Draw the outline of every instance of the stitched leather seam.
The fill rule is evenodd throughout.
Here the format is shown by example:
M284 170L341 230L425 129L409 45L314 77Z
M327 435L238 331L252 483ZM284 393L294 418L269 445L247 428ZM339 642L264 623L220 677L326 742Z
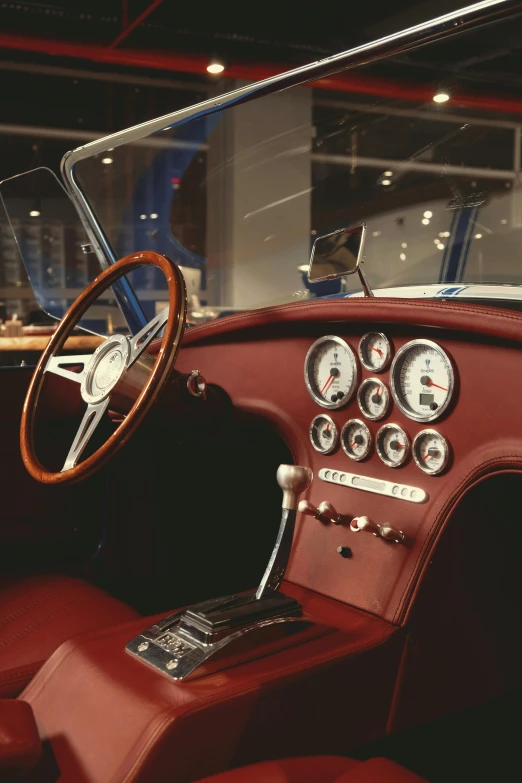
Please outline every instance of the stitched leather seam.
M21 681L30 680L39 670L45 661L41 661L37 664L32 664L30 669L29 669L24 673L18 673L12 676L8 675L2 675L0 678L0 691L3 685L8 685L20 680Z
M471 469L457 487L438 513L430 529L425 543L417 557L409 579L394 615L393 622L400 622L407 609L407 604L416 588L418 579L423 566L430 555L438 534L462 495L475 484L489 467L514 465L520 469L522 462L520 453L513 455L504 455L500 457L495 457Z
M161 737L165 728L178 717L169 712L158 725L134 762L131 768L123 779L122 783L133 783L141 772L148 760L149 751L153 748L157 737ZM236 687L229 688L221 694L219 700L211 696L198 702L196 706L183 711L183 717L195 714L205 708L208 704L217 705L227 701L230 696L238 696L253 692L257 689L257 685L273 681L273 676L268 674L264 677L257 678L254 686L238 692ZM398 629L390 625L381 635L377 637L369 644L361 644L349 650L349 657L364 650L372 649L393 635ZM346 652L344 655L339 651L324 655L313 662L314 669L325 664L346 657ZM278 680L296 673L294 667L288 666L277 674ZM112 778L115 783L121 779L117 775Z
M15 634L0 642L0 649L5 647L32 632L36 630L50 620L56 619L59 615L69 611L82 605L89 602L89 599L85 598L81 600L78 599L62 607L58 610L42 618L39 622L35 622L16 634Z
M4 618L0 619L0 627L4 626L14 619L21 616L32 609L59 595L58 591L54 591L46 594L36 599L31 603L27 604L23 607L10 615Z

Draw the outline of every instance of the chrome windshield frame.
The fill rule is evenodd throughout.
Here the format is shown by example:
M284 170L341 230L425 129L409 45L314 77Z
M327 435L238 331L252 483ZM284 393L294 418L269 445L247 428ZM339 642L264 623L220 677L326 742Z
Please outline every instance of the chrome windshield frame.
M74 166L80 161L125 144L135 142L154 133L169 129L200 117L206 116L260 97L362 65L366 65L463 32L468 29L472 29L512 17L522 12L522 2L518 0L483 0L477 3L387 36L315 62L274 76L207 100L193 106L154 119L101 138L66 153L61 160L61 173L67 190L93 243L93 247L102 269L118 260L104 231L93 209L75 177ZM125 280L125 290L120 293L118 300L133 333L143 326L145 319L135 293Z

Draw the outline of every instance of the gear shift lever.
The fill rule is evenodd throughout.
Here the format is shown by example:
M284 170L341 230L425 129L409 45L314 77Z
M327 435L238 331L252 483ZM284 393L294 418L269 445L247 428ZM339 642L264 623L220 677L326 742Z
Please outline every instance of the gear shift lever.
M283 464L279 466L277 473L277 481L283 491L282 516L278 536L269 562L256 594L256 599L260 600L269 594L277 591L283 579L287 567L292 545L296 516L298 496L309 487L313 477L312 470L306 467Z

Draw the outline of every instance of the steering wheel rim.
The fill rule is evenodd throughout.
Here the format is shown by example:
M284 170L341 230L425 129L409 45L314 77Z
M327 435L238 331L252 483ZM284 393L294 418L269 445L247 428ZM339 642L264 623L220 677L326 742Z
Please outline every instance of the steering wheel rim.
M85 479L104 465L128 440L140 424L158 396L168 377L175 361L184 330L186 317L186 290L183 277L177 265L165 256L152 251L143 251L130 254L104 270L79 296L64 315L41 356L30 383L23 406L20 433L20 443L23 462L30 475L43 484L59 484L70 483ZM34 434L37 407L45 375L77 323L97 297L122 276L147 264L161 268L167 280L169 304L165 311L165 333L155 361L142 389L123 421L102 446L83 461L68 468L64 467L60 472L48 471L40 463L35 453ZM107 409L111 394L119 382L137 361L151 340L163 326L157 316L137 335L130 339L119 335L116 340L121 343L128 340L127 355L131 357L133 344L136 353L129 366L125 367L116 384L110 388L103 398L104 407L102 413ZM107 338L85 364L85 374L99 351L111 338ZM57 374L69 377L69 372L58 371ZM80 437L81 425L72 444ZM78 380L74 374L70 373L71 380ZM69 357L60 357L67 363ZM82 383L82 399L84 392L84 383ZM90 434L95 430L98 419Z

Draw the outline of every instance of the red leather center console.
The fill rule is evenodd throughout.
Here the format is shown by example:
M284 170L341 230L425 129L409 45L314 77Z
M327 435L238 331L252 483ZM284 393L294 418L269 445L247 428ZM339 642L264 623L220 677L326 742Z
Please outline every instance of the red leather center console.
M198 679L177 683L132 657L124 649L128 641L158 618L145 618L105 630L81 635L61 646L22 695L33 708L42 738L49 741L44 765L59 766L63 783L112 783L130 781L184 783L236 766L262 760L314 753L342 753L384 733L403 642L403 632L383 620L286 582L282 590L300 601L306 613L335 628L333 632L265 657ZM42 766L41 781L49 773Z

